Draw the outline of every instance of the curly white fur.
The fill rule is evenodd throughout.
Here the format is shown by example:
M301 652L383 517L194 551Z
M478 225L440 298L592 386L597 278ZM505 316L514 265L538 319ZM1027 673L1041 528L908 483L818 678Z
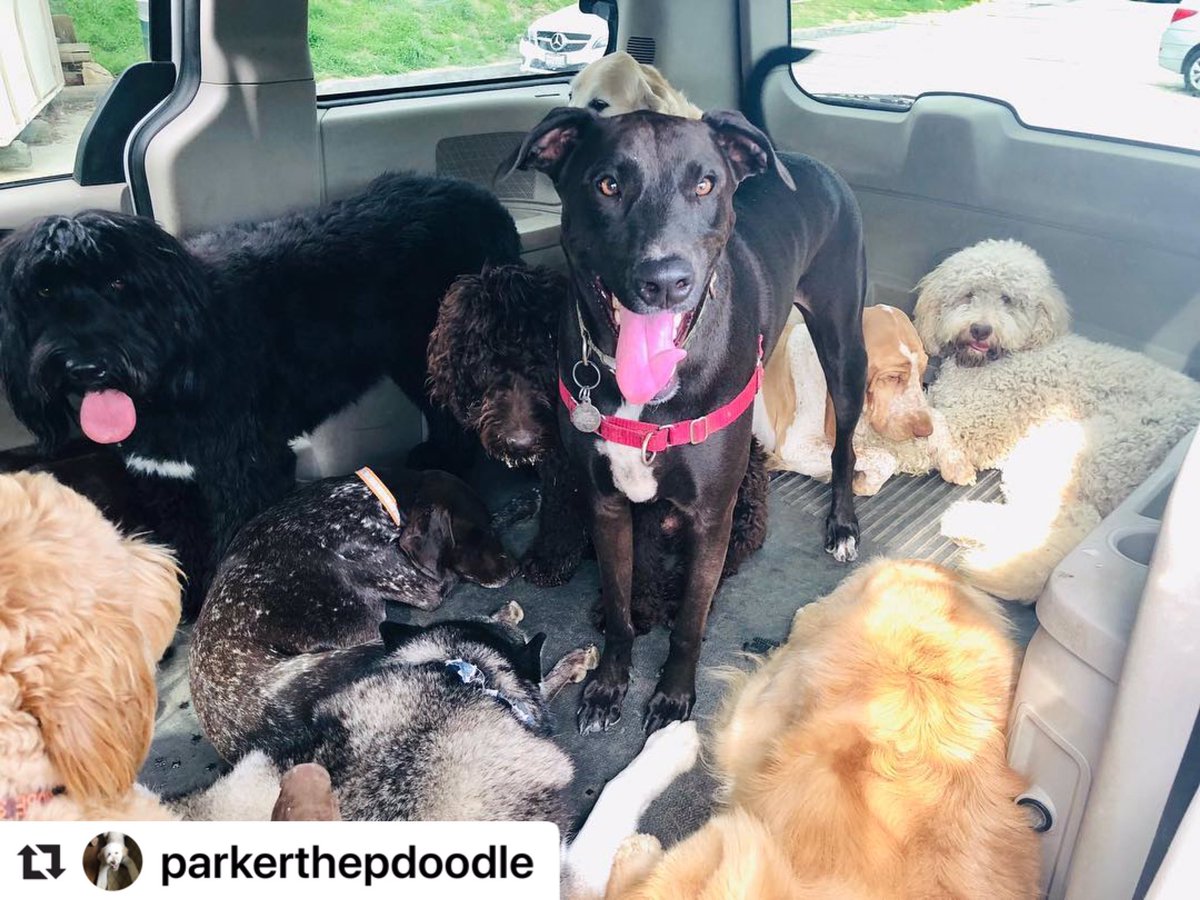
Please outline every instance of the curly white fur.
M1035 601L1054 567L1092 528L1153 471L1171 449L1200 422L1200 384L1137 353L1067 334L1070 310L1047 265L1035 251L1020 242L988 240L952 255L921 281L914 322L929 352L946 356L940 379L930 388L930 403L943 414L952 436L975 469L999 468L1003 475L1004 504L961 502L948 510L942 519L942 532L964 547L959 566L982 588L1007 599ZM900 472L925 473L936 466L927 440L894 445Z

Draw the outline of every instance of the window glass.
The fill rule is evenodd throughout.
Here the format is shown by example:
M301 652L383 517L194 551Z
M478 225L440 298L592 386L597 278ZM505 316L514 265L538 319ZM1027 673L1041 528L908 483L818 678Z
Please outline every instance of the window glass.
M309 0L309 45L319 93L326 95L506 78L524 74L575 71L604 54L609 32L604 18L580 12L577 3L560 0Z
M0 0L0 157L0 184L67 174L73 171L77 142L98 100L115 78L131 64L148 58L149 0Z
M1165 4L1119 0L790 0L792 45L819 51L793 67L795 80L805 91L822 98L852 99L904 110L922 92L952 92L974 94L1007 101L1027 125L1200 150L1200 14L1200 0L1176 0Z

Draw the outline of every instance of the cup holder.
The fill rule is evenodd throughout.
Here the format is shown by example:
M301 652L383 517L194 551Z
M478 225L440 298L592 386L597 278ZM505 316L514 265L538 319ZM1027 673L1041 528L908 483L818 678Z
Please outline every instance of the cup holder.
M1110 539L1113 549L1123 557L1141 566L1148 566L1153 554L1158 535L1157 529L1130 529L1114 533Z

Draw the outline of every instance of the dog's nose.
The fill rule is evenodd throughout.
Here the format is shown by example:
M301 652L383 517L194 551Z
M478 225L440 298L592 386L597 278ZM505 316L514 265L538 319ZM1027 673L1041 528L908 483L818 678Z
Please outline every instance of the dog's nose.
M95 384L104 378L107 373L103 366L91 363L72 360L67 360L65 364L66 375L77 384L86 386Z
M532 449L536 445L537 436L534 431L527 429L520 429L513 432L506 437L506 442L511 449L521 452L526 452Z
M973 323L970 327L970 332L972 339L981 341L985 340L991 335L993 330L990 325L983 323Z
M642 301L653 306L671 306L685 301L691 292L694 281L694 269L690 263L678 256L674 256L656 260L644 260L635 267L634 279L637 292Z
M914 437L927 437L931 435L933 430L932 423L928 415L917 415L913 420L911 426L911 430Z

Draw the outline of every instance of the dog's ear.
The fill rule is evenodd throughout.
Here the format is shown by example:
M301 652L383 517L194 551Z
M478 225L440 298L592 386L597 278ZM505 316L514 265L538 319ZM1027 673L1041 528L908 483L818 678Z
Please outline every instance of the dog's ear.
M519 147L501 163L494 180L501 180L516 170L534 169L546 173L552 180L556 180L561 168L588 128L594 126L597 116L592 110L586 108L568 107L558 107L550 111L543 120L527 134Z
M515 669L519 676L535 684L540 684L542 680L542 667L541 658L543 647L547 637L545 633L540 632L527 642L519 653L515 662Z
M386 651L390 653L406 643L418 637L426 630L422 627L408 623L403 623L386 620L379 625L380 636Z
M796 187L791 174L779 158L766 134L751 124L740 111L732 110L720 110L705 113L702 120L710 126L718 145L739 182L750 176L759 175L773 168L787 187L794 191Z
M451 515L443 506L429 506L415 513L404 527L398 541L399 547L415 566L432 577L439 578L442 570L441 560L444 549L454 544Z

